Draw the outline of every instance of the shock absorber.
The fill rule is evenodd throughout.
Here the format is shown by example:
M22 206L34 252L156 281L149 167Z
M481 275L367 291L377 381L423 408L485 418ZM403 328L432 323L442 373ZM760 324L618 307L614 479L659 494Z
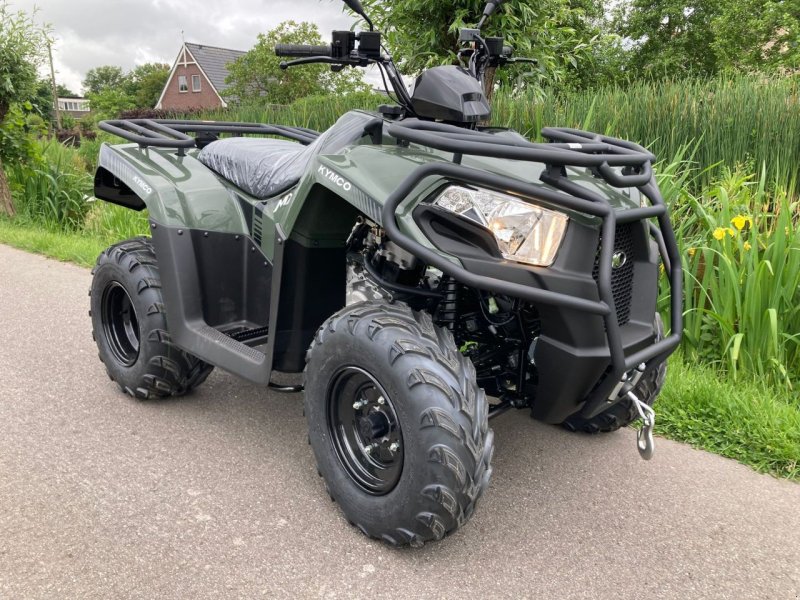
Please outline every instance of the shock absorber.
M439 306L438 315L439 322L453 332L455 328L455 324L458 317L458 306L459 284L448 276L442 284L442 288L444 293L443 298Z

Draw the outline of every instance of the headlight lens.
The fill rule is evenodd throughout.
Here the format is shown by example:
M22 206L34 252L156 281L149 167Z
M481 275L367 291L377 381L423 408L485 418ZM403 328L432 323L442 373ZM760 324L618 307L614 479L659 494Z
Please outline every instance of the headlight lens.
M564 236L569 218L564 214L531 204L512 196L484 189L474 189L458 186L449 186L435 199L434 204L479 223L489 229L494 235L503 256L508 259L538 266L549 266L553 263Z

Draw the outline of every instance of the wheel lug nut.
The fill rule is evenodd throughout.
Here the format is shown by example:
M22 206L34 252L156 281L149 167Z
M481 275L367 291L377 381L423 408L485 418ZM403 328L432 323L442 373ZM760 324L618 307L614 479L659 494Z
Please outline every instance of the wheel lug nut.
M383 396L379 396L377 400L377 402L379 405L383 405L385 404L385 400Z
M364 451L369 456L372 452L378 448L378 444L373 443L367 446L365 446Z
M367 404L367 402L362 400L363 401L358 401L353 404L353 409L358 410L359 410Z
M400 449L400 445L399 442L393 442L389 447L390 452L394 454L395 453Z

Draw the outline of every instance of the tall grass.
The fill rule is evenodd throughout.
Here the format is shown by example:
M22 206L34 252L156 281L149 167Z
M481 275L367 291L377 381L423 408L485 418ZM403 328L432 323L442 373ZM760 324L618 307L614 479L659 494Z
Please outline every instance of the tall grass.
M88 209L88 200L92 191L92 178L87 171L85 163L73 149L62 145L55 140L51 140L44 142L39 142L41 159L32 165L11 165L8 174L16 208L23 219L40 224L49 229L71 231L77 230L82 224Z
M769 172L781 165L800 169L800 77L741 76L726 79L637 82L623 88L615 86L564 94L548 91L544 95L496 93L493 102L493 124L512 128L534 138L544 126L564 126L584 128L632 140L647 146L660 158L672 160L692 145L693 157L700 169L695 178L688 183L696 191L709 184L722 173L722 167L745 164L756 170L756 165L766 164ZM353 108L374 109L380 104L388 102L388 98L371 94L359 94L354 96L307 98L288 106L250 106L206 113L203 118L298 125L323 130L333 124L340 115Z
M681 246L685 272L685 303L684 348L687 355L708 363L715 363L736 378L741 372L751 373L768 382L790 388L800 382L800 221L796 179L776 179L763 168L754 176L739 169L724 169L722 175L699 196L685 191L673 202L673 216Z
M688 144L696 144L694 159L703 170L696 181L695 190L708 184L721 173L722 166L749 165L755 171L758 165L766 164L769 171L789 165L800 169L800 77L737 76L733 78L706 80L683 80L634 83L623 88L611 87L563 95L552 94L539 101L533 97L498 94L494 102L494 124L512 127L530 135L535 135L546 125L580 127L642 143L662 158L673 158Z
M339 97L325 96L303 98L289 105L262 105L252 104L202 113L199 118L213 120L226 120L261 123L271 123L305 127L321 131L328 128L347 111L357 109L376 110L378 106L389 102L388 97L368 92Z
M102 201L92 202L90 210L86 217L82 230L88 235L109 245L121 240L143 235L149 235L148 212L144 210L139 212Z
M100 142L86 142L78 149L63 145L54 140L38 141L38 160L28 165L12 165L7 169L19 220L24 223L39 226L51 232L85 232L95 238L111 243L115 241L147 233L148 229L146 210L140 213L102 202L93 202L93 173Z

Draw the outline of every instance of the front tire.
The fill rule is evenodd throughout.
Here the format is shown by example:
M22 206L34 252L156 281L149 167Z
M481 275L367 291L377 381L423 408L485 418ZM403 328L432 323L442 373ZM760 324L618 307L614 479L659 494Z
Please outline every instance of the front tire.
M381 539L391 544L420 546L427 541L441 539L468 520L490 480L494 433L488 428L488 406L485 394L477 386L473 364L459 353L450 332L434 326L429 314L412 311L407 305L366 302L349 306L331 317L318 331L308 352L305 376L305 409L313 452L331 498L338 502L347 519L369 537Z
M90 297L93 337L98 347L99 357L105 366L109 377L126 393L136 398L145 399L183 395L203 383L212 370L212 366L181 350L172 343L168 332L159 271L153 246L149 238L140 237L121 242L106 249L98 258L94 269Z

